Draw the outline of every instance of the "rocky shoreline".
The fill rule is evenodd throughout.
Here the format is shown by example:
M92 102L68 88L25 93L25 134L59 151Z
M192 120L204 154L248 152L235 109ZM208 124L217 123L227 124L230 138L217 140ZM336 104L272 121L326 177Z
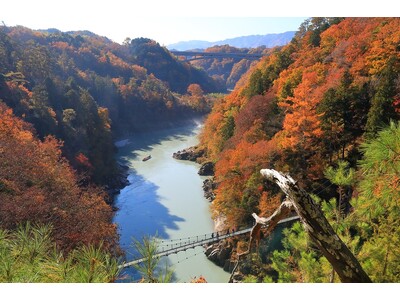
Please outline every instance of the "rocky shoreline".
M231 272L235 266L236 262L231 258L235 248L234 244L236 239L227 239L217 242L219 243L208 244L204 246L207 258L218 266L223 268L224 271ZM211 203L216 197L214 191L217 187L217 184L214 180L214 163L209 161L201 163L198 173L201 176L210 176L203 181L204 197ZM204 150L201 150L196 146L184 149L173 154L173 158L181 160L187 160L199 163L204 159ZM214 220L214 227L215 231L221 231L225 229L224 223L225 223L223 218L218 218ZM239 282L243 276L240 274L235 274L234 279L233 277L234 282Z
M121 189L122 189L129 184L129 180L128 179L127 180L129 167L124 165L118 164L118 171L116 176L115 177L111 179L105 187L105 189L108 195L109 201L108 199L107 203L112 206L115 211L116 209L113 205L114 201L114 197L119 194Z
M202 164L198 172L199 175L202 176L213 176L214 174L214 163L212 162L206 162Z
M205 151L197 146L193 146L182 150L175 153L173 153L172 157L179 160L186 160L195 162L199 163L203 157L204 159ZM203 181L203 186L202 186L204 193L204 197L211 203L215 198L214 190L216 189L217 185L214 181L214 177L208 178ZM199 176L214 176L214 163L209 161L202 163L198 172Z
M217 186L218 185L214 182L214 178L210 178L212 179L206 179L203 181L203 185L202 188L204 192L204 197L210 202L211 202L215 199L215 195L214 191Z
M234 248L232 241L228 240L223 240L216 243L210 244L205 246L205 254L209 260L213 262L218 266L222 267L224 271L228 272L232 272L233 268L234 268L235 262L231 260L231 256Z

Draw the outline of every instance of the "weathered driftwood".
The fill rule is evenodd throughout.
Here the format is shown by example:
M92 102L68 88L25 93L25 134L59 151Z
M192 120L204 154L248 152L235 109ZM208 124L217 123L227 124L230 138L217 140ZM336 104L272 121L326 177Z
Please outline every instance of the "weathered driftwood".
M294 209L298 215L306 231L312 240L331 264L342 282L371 282L371 280L365 272L355 257L335 232L325 217L321 209L317 206L308 193L301 189L289 175L285 175L275 170L269 169L264 169L260 171L262 175L269 180L276 183L286 195L286 199L274 213L269 218L259 217L255 214L252 214L256 221L255 228L257 225L267 226L267 233L271 232L279 221L284 218L289 214L291 209ZM248 251L250 250L252 237L250 237L249 247Z
M252 241L259 239L259 232L262 226L267 228L267 235L272 232L279 221L287 217L293 209L296 211L306 231L312 240L318 247L330 263L342 282L371 282L371 280L365 272L355 257L334 231L321 210L312 199L309 194L299 187L296 183L289 175L285 175L275 170L268 169L264 169L260 171L263 176L269 180L276 183L286 195L286 199L274 213L268 218L258 216L254 213L251 215L255 218L256 222L251 232L248 245L248 249L243 253L238 254L238 259L229 282L232 282L232 278L241 258L250 253Z
M280 220L282 220L288 216L292 210L293 206L290 201L284 201L280 206L270 217L266 218L260 218L254 213L251 215L255 218L256 222L251 231L248 244L248 247L246 251L241 253L237 253L237 261L232 271L230 276L229 283L233 282L233 277L236 270L239 264L241 258L245 256L250 253L253 242L254 240L258 249L258 247L260 238L261 228L266 225L269 225L266 229L266 235L268 236L274 229Z

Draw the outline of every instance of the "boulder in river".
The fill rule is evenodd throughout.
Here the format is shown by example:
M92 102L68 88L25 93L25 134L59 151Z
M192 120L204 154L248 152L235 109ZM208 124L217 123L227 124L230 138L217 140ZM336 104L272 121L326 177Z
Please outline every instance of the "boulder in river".
M196 162L198 158L202 157L204 154L204 150L200 149L196 146L194 146L182 150L175 153L173 153L173 158L180 160L187 160L191 161Z

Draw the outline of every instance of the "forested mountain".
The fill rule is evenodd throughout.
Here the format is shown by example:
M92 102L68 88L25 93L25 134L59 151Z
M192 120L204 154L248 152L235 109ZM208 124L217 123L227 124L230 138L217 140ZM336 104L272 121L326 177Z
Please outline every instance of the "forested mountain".
M245 59L225 58L221 59L213 58L211 59L204 59L196 60L189 62L196 67L201 68L207 72L211 77L225 85L227 89L233 89L241 77L249 70L250 66L257 62ZM238 48L227 45L223 45L221 46L215 46L205 49L204 52L230 53L257 54L262 54L267 55L272 52L272 49L268 49L264 47L252 48L253 49L243 48Z
M354 254L369 277L376 282L400 282L400 217L398 201L400 197L400 18L311 18L303 23L290 44L273 49L242 76L232 93L215 102L200 137L200 149L206 153L206 159L215 163L213 215L225 221L226 229L250 226L253 222L252 213L267 217L281 204L283 196L276 186L266 182L260 174L261 168L271 168L290 174L302 188L311 193L336 232ZM72 265L81 262L73 250L82 245L96 245L114 255L118 250L116 228L111 224L112 208L106 204L107 194L98 186L110 184L119 171L115 161L114 137L147 129L192 116L209 109L210 100L205 93L224 91L223 82L234 82L248 63L227 60L198 62L216 78L212 80L205 72L176 60L166 49L149 39L128 39L121 45L87 31L64 33L57 30L34 31L27 28L2 26L0 30L0 221L0 234L1 280L9 280L13 263L22 263L14 250L20 248L25 263L18 266L15 280L23 280L24 266L30 266L29 276L36 276L39 269L36 259L51 266L56 272L41 272L42 278L65 275L63 279L76 278L76 273L66 276ZM249 255L242 271L246 281L285 282L335 282L339 279L323 255L307 236L300 224L284 231L282 250L268 253L261 251ZM49 240L54 241L58 249L71 254L71 261L55 251L50 260ZM90 258L82 272L92 271L99 261ZM234 254L242 251L246 245L242 240L235 244ZM30 222L51 225L52 229L31 227ZM227 45L206 50L237 51ZM115 271L115 260L102 266ZM98 280L112 280L110 275ZM227 78L220 74L231 72ZM24 243L27 238L34 243Z
M146 68L149 74L154 74L159 79L166 82L171 91L183 94L187 91L187 87L191 84L200 84L204 92L208 93L215 92L221 92L225 91L224 85L218 85L217 83L207 76L207 73L175 59L167 49L160 47L160 45L154 41L144 38L139 38L130 41L128 49L129 49L130 59L128 59L132 64L136 64Z
M168 49L173 49L181 51L197 49L204 49L209 48L214 46L227 45L238 48L255 48L264 46L268 48L272 48L276 46L281 46L285 45L291 41L295 34L295 30L282 33L261 35L255 35L245 36L222 40L214 42L192 40L194 41L184 41L168 45Z
M199 110L195 105L203 105L196 99L195 103L188 103L188 97L181 98L176 92L184 94L190 85L199 85L202 92L218 92L224 90L204 72L176 60L166 49L161 47L154 41L147 39L126 40L124 45L113 43L108 39L86 31L72 32L68 34L56 30L42 31L34 31L20 26L7 28L3 26L0 31L0 99L11 108L16 115L33 124L38 135L42 139L49 134L55 136L64 142L62 147L64 155L77 170L84 172L96 183L103 184L109 183L115 177L117 170L114 159L114 150L112 136L145 129L187 117Z
M10 232L29 223L50 226L51 238L43 237L43 244L36 229L31 233L23 230L22 234L31 235L34 240L32 247L54 247L47 242L52 240L58 249L66 253L82 245L95 245L114 254L118 251L116 227L112 222L113 213L109 198L103 188L117 184L120 171L115 160L115 137L162 126L169 122L181 121L208 111L210 99L204 92L217 92L225 90L203 71L194 68L188 64L177 61L166 49L149 39L126 40L124 45L114 43L108 39L87 31L64 33L55 29L35 31L20 26L14 27L1 26L0 31L0 218L1 228L11 231L1 231L0 256L8 256L12 242L6 242ZM43 256L52 253L48 248L34 249L30 262L34 268L42 268L35 259L37 254L43 249ZM11 278L8 267L12 263L8 259L5 267L0 268L0 279ZM61 262L77 264L59 255L51 263ZM14 280L23 280L24 275L16 271ZM85 248L84 252L90 256L90 251L100 254L93 248ZM32 269L33 274L40 270Z
M319 197L321 204L335 228L350 246L373 281L398 281L400 234L395 219L399 217L397 200L400 199L398 165L400 146L398 142L400 85L400 18L312 18L303 23L292 42L264 58L242 79L244 83L215 105L205 124L201 139L201 146L205 149L209 159L215 162L216 197L212 206L214 215L225 219L228 228L250 225L252 221L251 212L268 217L279 205L282 196L275 187L265 183L259 172L261 168L270 168L289 173L303 188ZM263 258L263 264L253 268L253 280L280 281L336 281L335 277L321 253L312 246L300 226L292 231L286 231L285 250ZM391 121L395 122L387 129Z

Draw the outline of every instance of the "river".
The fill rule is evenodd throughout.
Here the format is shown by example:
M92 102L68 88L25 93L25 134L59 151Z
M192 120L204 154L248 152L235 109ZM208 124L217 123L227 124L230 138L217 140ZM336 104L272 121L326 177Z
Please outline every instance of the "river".
M115 204L118 209L113 221L118 225L118 229L120 236L120 246L126 253L126 260L133 259L132 237L140 240L145 236L157 236L165 241L199 235L214 231L214 226L209 208L209 203L203 196L202 184L203 178L197 174L200 165L192 162L175 160L171 157L173 153L198 143L198 134L201 128L201 121L194 124L139 134L118 143L119 149L118 160L129 167L129 185L122 189L115 199ZM170 265L174 271L173 282L188 282L195 277L204 276L208 282L227 282L230 275L208 260L204 254L204 248L199 247L163 258L161 263ZM134 281L141 278L133 268L126 268L122 273L128 277L124 281ZM153 156L150 160L143 162L142 159L149 155Z

